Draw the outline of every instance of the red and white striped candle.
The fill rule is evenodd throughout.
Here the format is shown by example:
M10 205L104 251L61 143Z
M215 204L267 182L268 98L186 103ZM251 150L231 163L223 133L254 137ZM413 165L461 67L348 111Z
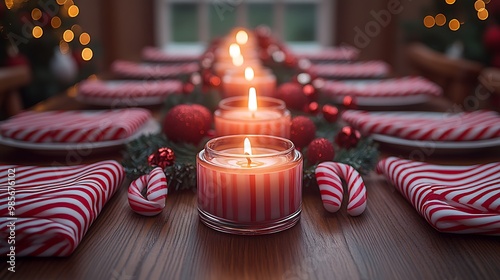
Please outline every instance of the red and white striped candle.
M197 161L197 173L198 207L201 221L210 227L224 232L240 234L262 234L282 231L295 225L300 216L302 198L302 154L297 151L290 140L278 137L261 135L233 135L215 138L207 142L205 149L198 154ZM244 142L248 142L246 148Z
M269 97L259 97L257 101L257 105L252 106L252 98L240 96L225 98L219 104L219 109L214 112L216 136L243 134L252 134L271 135L285 138L289 138L290 134L290 128L291 116L290 111L286 109L285 103L281 100ZM253 91L251 87L250 93Z

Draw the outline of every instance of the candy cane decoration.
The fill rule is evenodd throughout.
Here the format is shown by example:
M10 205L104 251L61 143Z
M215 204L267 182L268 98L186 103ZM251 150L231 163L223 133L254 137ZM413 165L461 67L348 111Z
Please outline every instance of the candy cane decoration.
M159 214L163 209L165 207L168 189L166 177L163 171L160 167L155 167L149 174L141 176L130 184L128 191L128 199L131 209L139 214L146 216L153 216ZM140 192L146 187L147 189L146 199Z
M350 216L357 216L363 213L366 208L367 199L366 196L366 189L361 176L352 166L340 163L332 162L323 162L316 167L315 174L319 187L323 204L326 210L330 212L334 212L339 211L343 196L343 188L340 176L346 181L349 194L347 211Z

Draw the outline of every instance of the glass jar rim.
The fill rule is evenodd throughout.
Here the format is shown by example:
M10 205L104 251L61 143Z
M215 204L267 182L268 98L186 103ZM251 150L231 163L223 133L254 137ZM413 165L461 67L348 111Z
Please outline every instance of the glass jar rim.
M205 152L211 157L218 157L247 158L262 158L271 157L286 156L290 154L295 151L295 147L294 143L290 140L285 138L269 135L260 135L251 134L247 135L230 135L214 138L208 141L205 145ZM282 150L276 150L276 152L250 155L229 153L224 151L217 150L214 146L221 142L225 142L230 140L234 143L234 147L230 148L243 148L244 138L249 138L252 144L252 148L269 148L265 146L259 145L262 140L266 139L275 143L274 147L280 146L277 143L282 143L286 145Z
M244 103L248 100L248 96L235 96L229 97L224 99L219 102L219 109L225 111L230 110L234 110L247 108L248 105ZM259 96L258 98L259 108L262 108L281 111L286 109L286 105L284 101L279 99L266 96ZM242 106L236 106L236 104L239 104L242 103ZM236 103L234 106L230 104Z

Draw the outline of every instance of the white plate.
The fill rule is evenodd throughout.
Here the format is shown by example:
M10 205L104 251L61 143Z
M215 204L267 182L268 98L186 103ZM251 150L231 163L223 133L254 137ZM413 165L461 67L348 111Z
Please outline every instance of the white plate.
M424 103L428 101L430 97L428 94L418 93L412 95L400 96L385 96L381 97L371 96L370 97L364 96L355 96L357 103L357 105L366 107L375 106L379 107L386 106L397 106L414 105ZM364 89L372 84L382 81L381 79L375 79L373 80L348 80L342 82L352 84L359 89ZM342 104L344 96L340 96L332 98L332 101L338 104Z
M85 153L89 153L95 149L116 148L133 140L143 135L160 132L160 124L154 119L151 118L143 124L134 134L126 138L115 140L94 142L72 143L36 143L24 141L3 137L0 134L0 144L7 146L41 152L57 152L84 151Z
M423 148L429 150L435 149L444 150L459 150L464 149L468 150L475 149L479 149L496 147L500 146L500 138L482 140L472 141L431 141L415 140L411 140L390 136L379 134L372 134L371 137L375 140L383 143L407 147L412 148Z
M120 107L128 107L145 106L161 104L164 102L167 97L166 95L148 96L114 96L110 97L102 96L88 96L79 92L78 92L76 96L76 100L82 103L93 105L105 106L109 106L113 108ZM126 83L132 84L133 82L125 80L111 80L107 81L102 81L104 86L111 90L115 90L118 88L123 87L123 84Z

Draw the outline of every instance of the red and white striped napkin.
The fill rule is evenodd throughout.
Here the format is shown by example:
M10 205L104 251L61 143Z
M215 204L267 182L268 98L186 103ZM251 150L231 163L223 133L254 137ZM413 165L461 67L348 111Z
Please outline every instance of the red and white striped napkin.
M143 60L150 62L163 62L167 63L190 62L194 62L198 61L200 57L199 55L183 54L170 54L165 52L160 49L153 47L144 47L141 54Z
M304 58L308 59L312 61L350 61L355 60L359 57L360 50L351 46L343 46L341 47L336 47L326 48L316 52L310 53L298 53L297 56L299 58Z
M123 168L118 162L109 160L87 165L51 167L23 166L15 165L0 165L0 201L5 202L0 204L0 254L5 257L10 251L10 246L15 246L15 256L69 256L77 247L93 222L97 217L106 203L121 184L125 176ZM14 236L15 244L7 245L8 236ZM13 201L14 205L8 205L7 201ZM9 182L16 182L11 186ZM15 179L8 182L9 178Z
M27 111L12 117L6 121L0 124L0 135L6 138L35 143L77 143L94 142L115 140L128 138L136 132L145 122L151 118L151 114L148 110L140 108L131 108L129 109L94 111L49 111L43 112Z
M172 64L149 64L118 60L112 63L111 68L112 72L117 76L121 78L138 79L160 79L173 78L182 75L186 75L190 74L199 70L199 66L197 62L186 63Z
M380 61L368 61L364 62L342 63L314 64L310 68L310 72L321 77L330 78L343 79L376 78L384 78L389 74L390 70L390 66L386 62Z
M422 94L432 96L438 96L442 94L442 90L440 86L422 77L401 77L401 78L367 81L353 82L355 81L325 81L325 82L321 90L328 96L333 97L345 96L360 97L402 97Z
M87 80L81 82L78 89L78 96L86 98L121 98L125 97L129 98L144 97L166 97L173 93L178 93L182 92L182 82L178 80L162 80L152 81L130 80L112 80L108 81L98 80Z
M468 234L500 235L500 162L495 163L467 166L446 166L436 165L392 157L380 161L377 166L378 173L383 174L430 224L439 231L451 233Z
M342 115L342 119L365 135L374 134L379 134L397 137L410 140L439 141L471 141L493 139L500 137L500 115L493 111L480 111L457 113L402 112L372 112L353 110L347 110Z

